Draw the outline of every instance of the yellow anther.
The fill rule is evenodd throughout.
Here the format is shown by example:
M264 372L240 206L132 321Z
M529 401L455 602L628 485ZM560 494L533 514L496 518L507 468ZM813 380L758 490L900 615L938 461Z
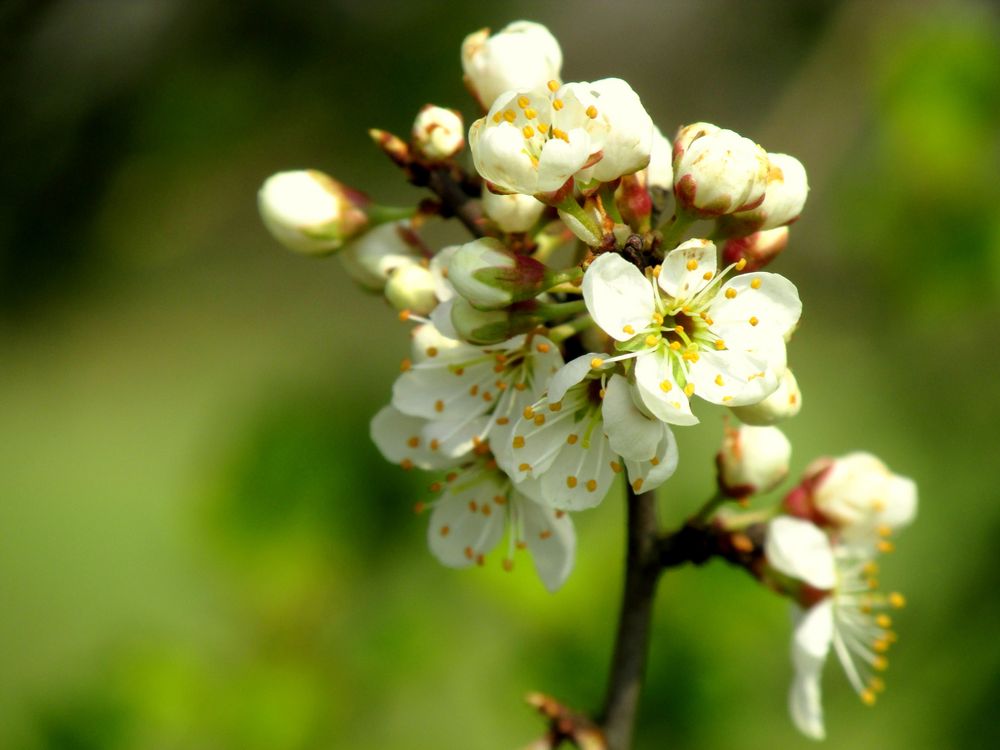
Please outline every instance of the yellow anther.
M598 114L597 108L593 104L585 110L586 115L592 119L596 118Z
M684 389L685 394L689 397L693 396L695 391L695 387L693 383L688 383Z
M600 368L604 363L604 359L596 357L591 360L590 365L592 369Z
M534 415L533 421L536 426L541 426L545 424L546 419L544 414L539 413Z
M484 503L481 509L482 514L486 516L490 516L492 514L492 510L490 505Z
M552 105L555 110L558 111L562 110L564 107L564 102L560 99L557 98L552 101Z
M459 377L463 376L465 371L463 367L456 367L452 369L453 374L454 374Z
M677 351L681 349L681 343L677 341L674 341L670 343L670 348L675 351Z
M714 272L708 271L703 274L703 279L707 281L712 279L714 275Z
M669 392L673 387L672 383L668 380L662 380L659 385L660 389L665 392Z
M882 524L877 527L877 534L881 537L886 538L892 536L892 528L886 524Z
M662 315L658 313L653 313L652 318L653 323L657 325L662 325L664 319Z
M512 123L516 120L517 114L512 110L507 110L503 112L503 117L507 122Z
M575 445L578 441L578 435L574 433L570 433L567 437L566 442L569 445Z
M884 500L876 499L871 501L872 507L876 512L881 513L885 511L887 506Z
M885 554L893 552L895 548L894 544L890 541L886 540L880 540L877 545L879 551Z
M496 419L496 424L503 426L509 424L510 421L508 417L500 417Z
M549 343L541 342L536 345L536 350L540 353L547 353L552 349Z
M716 350L724 350L726 347L725 341L722 338L715 340L714 345Z
M597 488L597 480L591 479L586 482L586 489L590 492L594 492Z
M736 289L730 288L725 291L725 296L727 299L731 299L736 298L737 294Z
M478 511L479 509L478 503L474 500L469 500L468 507L469 511L474 513Z
M760 288L762 284L762 282L760 278L754 278L751 282L751 287L756 290Z
M525 108L523 114L528 119L534 119L537 115L537 111L533 108L529 107Z
M414 513L419 514L423 512L426 508L426 503L422 501L418 501L414 504L413 511Z
M616 473L621 473L623 469L622 465L618 462L613 460L610 463L610 468Z
M575 488L578 483L577 477L571 475L566 477L566 484L568 488Z
M551 412L559 412L562 408L562 401L557 401L559 402L550 403L548 407Z
M736 264L736 270L741 271L745 268L747 264L747 260L745 258L741 258Z
M606 395L606 390L603 388L601 388L598 393L600 399L604 399Z
M495 495L493 499L494 502L499 505L504 505L507 501L506 496L502 495Z
M542 540L546 540L552 536L552 530L546 529L539 533L539 538Z
M874 706L877 700L875 692L870 689L866 689L861 691L860 695L862 702L869 706Z
M418 436L411 436L407 441L407 445L412 448L416 448L419 446L420 440Z
M409 320L412 314L410 310L404 309L399 312L398 318L401 322L405 322Z
M512 441L512 447L516 449L524 447L525 443L525 438L519 435L514 437Z
M553 127L551 131L551 136L562 140L568 143L569 139L566 132L558 128Z
M531 405L524 407L522 414L525 419L532 419L534 415L534 411Z
M470 387L469 391L469 395L474 397L478 395L479 387L476 383Z
M481 553L479 554L478 554L476 558L476 562L477 566L482 567L485 563L485 559L484 555Z
M525 472L531 471L531 465L527 463L521 463L518 467L519 472L520 471Z
M494 123L498 124L503 120L503 116L501 112L496 112L493 116L492 120L493 118Z
M727 395L723 397L723 403L728 403L733 400L733 396L729 395Z
M695 271L698 267L698 261L694 259L690 259L686 264L687 271Z
M693 363L699 361L700 355L696 348L691 348L683 353L682 358Z
M414 468L414 464L412 460L408 458L405 458L400 461L400 466L403 470L408 471L412 470Z
M514 567L514 561L509 558L504 558L501 563L502 567L505 572L511 572Z
M644 481L641 477L632 481L632 487L633 491L637 493L641 491L641 487L643 486Z
M871 576L877 574L879 569L878 564L874 561L869 561L863 566L862 571L867 575Z
M428 487L429 491L433 493L440 492L444 486L439 482L433 482Z
M537 131L544 135L548 132L549 128L549 124L540 122L536 124Z
M444 525L440 527L439 532L442 537L447 536L450 532L450 528L448 525Z
M673 330L677 333L680 334L685 334L686 332L684 327L680 325L676 325Z
M720 387L724 385L724 381L721 375L722 374L720 374L715 377L714 381L716 385L720 386Z
M523 95L518 97L517 101L517 105L522 109L528 108L530 102L529 98Z
M892 626L892 621L890 616L883 613L876 616L875 621L878 626L883 629L887 629Z
M635 329L630 325L627 325L623 326L623 332L630 335L634 335L635 331Z
M656 264L651 270L651 274L654 278L658 278L661 274L662 270L662 266Z
M427 347L425 351L427 356L430 358L436 357L438 353L438 348L431 346Z
M884 680L874 675L869 681L870 688L877 692L884 692L886 686Z
M470 560L473 560L475 555L473 548L470 546L466 546L464 550L465 557Z
M660 340L660 336L655 334L648 334L645 339L645 345L648 347L652 347L657 345Z
M442 400L437 400L434 405L435 411L439 412L443 412L445 405Z
M888 651L890 647L889 641L882 639L876 639L872 644L873 649L878 653L884 653Z
M553 79L548 81L547 86L550 91L554 92L558 90L560 86L559 82Z
M411 360L407 359L403 359L400 364L400 370L403 372L410 370L412 366Z
M658 466L660 462L659 458L654 456L654 457L650 459L650 463L653 467Z
M755 316L751 316L748 321L751 326L757 326L759 322L758 318Z
M522 131L524 138L529 139L533 137L535 133L534 129L529 125L525 125L522 129Z
M888 601L891 607L898 609L903 608L906 602L905 597L901 594L897 592L893 592L888 595Z
M872 665L875 669L879 671L886 671L889 665L888 660L885 656L879 655L873 659Z

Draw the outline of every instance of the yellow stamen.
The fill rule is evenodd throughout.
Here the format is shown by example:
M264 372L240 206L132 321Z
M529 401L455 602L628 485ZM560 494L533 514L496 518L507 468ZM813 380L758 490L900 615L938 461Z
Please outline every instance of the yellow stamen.
M590 364L592 369L600 368L604 364L604 360L600 358L596 357L591 360Z
M762 284L762 282L760 278L754 278L751 282L751 287L756 290L760 288Z
M557 91L561 85L555 79L548 81L547 86L550 91L553 92Z
M522 131L524 138L529 139L533 137L535 132L533 128L529 125L525 125L522 129Z
M668 380L662 380L659 385L660 389L665 392L669 392L672 388L672 383Z
M519 448L523 448L525 444L525 438L522 436L515 436L512 441L512 445L515 449Z
M758 318L755 316L751 316L748 322L752 326L757 326L759 322Z
M722 339L717 339L714 344L717 350L724 350L726 347L725 341Z
M566 483L568 488L575 488L578 482L577 478L571 475L566 478Z
M560 99L555 99L552 101L552 105L555 110L558 111L562 110L564 107L564 102Z
M737 294L736 289L730 288L725 291L725 296L727 299L731 299L736 298Z
M518 97L517 102L518 106L522 109L528 108L530 102L529 98L523 95Z
M696 259L691 259L687 262L686 267L688 271L695 271L698 267L698 263Z
M598 113L597 109L593 104L585 110L586 115L591 119L597 118Z

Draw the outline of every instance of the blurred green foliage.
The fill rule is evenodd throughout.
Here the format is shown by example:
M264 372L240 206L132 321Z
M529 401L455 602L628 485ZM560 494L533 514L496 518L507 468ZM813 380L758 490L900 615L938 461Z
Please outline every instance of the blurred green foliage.
M1000 408L994 324L1000 276L1000 25L988 3L691 3L577 4L573 11L518 2L505 6L353 3L23 0L0 10L5 59L0 78L3 205L0 209L0 590L0 747L37 749L518 748L541 730L518 696L539 688L584 709L600 704L618 596L623 511L617 494L580 518L578 568L558 596L547 595L524 560L510 576L493 561L482 570L443 570L424 549L425 519L410 512L425 479L385 464L367 439L367 420L385 400L407 337L383 304L351 287L335 262L315 263L281 254L257 223L253 192L267 173L315 165L392 203L416 197L366 141L369 125L402 132L427 100L475 113L461 85L457 48L465 32L525 15L546 22L563 43L569 79L619 75L631 82L666 133L684 120L712 119L802 158L811 175L812 198L777 269L799 284L807 313L790 352L806 397L803 413L787 426L799 470L817 455L867 448L919 482L922 516L885 567L884 583L908 594L886 699L873 711L861 706L832 662L825 683L830 747L995 748L1000 736L991 708L1000 685L1000 571L993 541L1000 532L1000 505L990 469ZM807 747L785 717L789 625L786 605L738 572L715 564L672 572L662 582L638 747ZM722 413L706 411L701 427L679 431L682 467L661 493L664 516L676 524L708 493Z

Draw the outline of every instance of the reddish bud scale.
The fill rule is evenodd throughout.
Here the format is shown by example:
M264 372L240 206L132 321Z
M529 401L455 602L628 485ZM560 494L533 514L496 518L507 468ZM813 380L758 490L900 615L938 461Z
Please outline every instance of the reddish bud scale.
M815 505L813 498L815 488L822 482L833 467L832 461L827 461L815 470L806 474L800 481L786 496L783 501L783 506L787 514L799 518L809 521L818 526L827 527L832 525L830 521Z
M648 191L634 175L628 175L622 178L619 190L620 197L618 204L624 219L632 226L640 225L651 215L653 208L653 201Z
M769 232L757 232L746 236L729 239L722 247L723 264L728 265L737 263L741 260L745 260L746 264L742 270L743 273L759 270L765 267L777 257L787 247L788 233L787 228L783 227Z

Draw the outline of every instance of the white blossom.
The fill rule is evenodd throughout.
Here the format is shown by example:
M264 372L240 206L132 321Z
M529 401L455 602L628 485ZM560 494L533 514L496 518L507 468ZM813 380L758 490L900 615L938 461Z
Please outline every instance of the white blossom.
M487 216L495 222L499 228L505 232L528 232L536 223L545 209L545 205L530 195L524 195L516 193L508 194L502 194L494 193L484 186L482 193L482 207Z
M258 207L265 226L277 240L290 249L304 254L321 255L336 251L349 239L363 231L368 224L368 219L363 210L366 199L320 171L314 170L297 170L274 174L265 181L258 193Z
M678 458L676 442L668 426L651 416L635 402L624 376L612 375L609 380L592 372L593 354L587 354L568 363L552 378L544 395L524 409L514 428L509 442L496 448L497 461L524 493L549 506L571 510L586 509L599 504L607 493L617 473L627 470L630 483L635 492L655 489L674 473Z
M713 131L702 129L681 150L675 145L673 168L675 197L680 205L699 216L708 217L749 210L764 201L769 167L767 153L752 141L730 130L719 129Z
M460 114L452 110L432 105L426 105L418 114L412 127L412 139L419 152L432 161L446 160L457 154L464 146L464 125Z
M742 274L726 280L727 271L717 272L715 246L707 240L690 240L669 253L661 265L647 270L645 274L618 254L604 253L590 265L583 278L583 292L587 307L597 325L616 341L620 355L600 360L610 362L634 359L634 383L642 404L656 417L668 423L689 425L697 422L688 399L695 394L710 402L730 406L753 404L769 396L778 387L778 376L786 367L785 338L793 331L802 309L795 286L779 275L761 272Z
M905 601L900 594L879 592L876 577L878 569L873 552L831 542L828 536L809 521L779 516L769 524L766 548L767 563L784 575L803 581L817 591L808 592L804 606L793 605L794 632L791 651L795 674L789 696L789 710L796 727L810 738L821 739L825 736L821 698L821 674L829 649L833 648L852 686L865 704L873 705L886 685L878 674L888 667L887 652L896 639L888 609L902 607Z
M462 45L461 58L467 84L484 108L488 108L501 93L514 89L539 93L544 92L549 81L561 78L562 53L558 42L544 25L528 21L515 21L491 37L488 29L483 29L467 36Z

